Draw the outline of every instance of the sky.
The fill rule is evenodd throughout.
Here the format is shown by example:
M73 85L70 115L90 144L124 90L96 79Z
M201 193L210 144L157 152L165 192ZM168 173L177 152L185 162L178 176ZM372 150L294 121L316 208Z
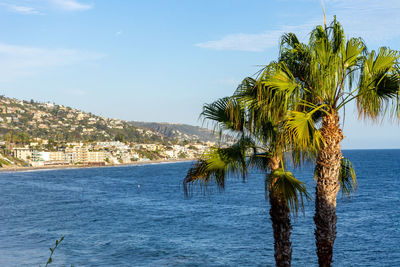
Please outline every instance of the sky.
M321 0L272 0L268 1L206 0L162 0L156 1L112 0L0 0L0 94L26 100L48 101L76 108L99 115L127 120L186 123L200 126L199 114L204 104L232 94L241 80L256 73L260 67L277 58L279 39L284 32L294 32L305 42L314 26L323 23ZM347 36L362 37L370 50L386 46L400 51L400 0L324 0L328 23L335 14L344 27ZM348 149L385 148L400 148L400 123L385 122L377 124L360 121L351 105L346 111L343 148Z

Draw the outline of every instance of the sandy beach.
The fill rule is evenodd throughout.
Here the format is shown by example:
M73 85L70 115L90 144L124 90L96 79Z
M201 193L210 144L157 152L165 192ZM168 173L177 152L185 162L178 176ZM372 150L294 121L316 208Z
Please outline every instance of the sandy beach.
M176 159L172 160L159 160L141 161L129 163L117 164L111 164L103 166L78 165L61 165L34 167L12 167L0 168L0 172L20 172L38 170L52 170L71 169L94 168L103 168L112 167L131 166L140 165L157 164L170 163L185 162L189 162L195 160L193 159Z

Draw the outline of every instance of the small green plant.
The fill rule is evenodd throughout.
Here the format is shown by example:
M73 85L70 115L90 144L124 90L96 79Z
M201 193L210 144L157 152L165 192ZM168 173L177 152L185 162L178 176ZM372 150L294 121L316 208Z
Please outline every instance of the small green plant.
M61 236L60 240L56 240L55 245L53 248L49 248L51 252L47 262L45 266L46 267L50 264L51 264L53 260L52 257L55 251L60 244L64 239L64 236ZM38 266L41 267L41 265ZM72 267L72 265L70 266Z

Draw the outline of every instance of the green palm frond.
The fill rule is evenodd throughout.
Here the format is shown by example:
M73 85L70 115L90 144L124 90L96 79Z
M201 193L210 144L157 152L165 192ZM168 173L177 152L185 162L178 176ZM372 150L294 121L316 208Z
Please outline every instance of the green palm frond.
M287 111L293 108L296 104L296 100L300 99L300 85L284 62L279 63L271 63L265 70L257 82L257 88L255 98L253 94L254 103L252 106L252 110L256 110L258 116L262 116L265 121L265 119L274 121L275 123L283 119L286 115Z
M308 112L290 111L287 120L285 124L286 136L287 142L304 151L313 150L318 150L322 144L323 140L322 136L320 132L317 128L314 121L313 114L317 112L318 110L322 110L323 106L320 106Z
M203 110L200 116L205 120L211 121L215 125L218 130L222 130L243 131L245 126L245 114L239 103L235 98L231 97L224 97L210 104L203 105Z
M229 147L225 148L217 148L217 152L220 158L225 163L225 167L228 173L241 174L244 181L247 173L247 162L246 162L248 151L254 147L254 143L252 139L248 137L242 137L238 142Z
M211 169L209 163L205 160L198 160L188 171L186 176L183 181L183 187L186 198L192 194L193 185L198 184L202 190L207 187L208 184L212 182L216 182L218 188L225 188L225 174L223 166L219 168Z
M279 64L275 64L274 68L265 73L260 82L263 85L274 89L280 93L284 93L289 96L292 95L299 85L295 79L292 73L286 64L283 62Z
M396 105L396 102L392 101L392 100L397 98L400 86L400 76L396 68L400 56L399 52L382 47L377 55L375 51L371 51L365 58L362 68L362 75L359 84L359 90L357 100L357 107L360 115L366 117L374 119L378 116L384 114L391 105Z
M341 167L339 175L339 181L343 195L348 195L348 196L352 193L356 191L357 185L357 179L355 171L351 162L346 158L342 158L341 161Z
M342 54L345 49L345 42L346 40L343 27L342 26L336 19L336 16L334 16L334 19L331 24L328 32L330 36L331 42L332 52L336 54L337 53L341 52Z
M357 64L359 64L358 63L360 59L360 55L365 51L366 47L364 43L361 38L351 38L351 39L347 41L346 46L345 52L343 54L343 65L345 69L346 69Z
M293 33L286 33L282 35L281 40L280 48L281 54L283 50L290 49L295 49L301 44L299 40L295 34Z
M273 155L272 154L268 152L263 152L265 153L254 153L249 156L248 161L249 166L261 170L265 172L267 172L269 168L270 159L271 159Z
M246 77L239 85L234 93L234 96L248 95L249 90L251 90L256 87L257 81L257 80L251 77Z
M248 168L246 159L247 157L247 151L254 146L253 141L249 138L243 137L236 143L229 147L221 148L214 147L204 153L201 158L190 168L183 182L184 192L187 197L191 191L192 185L199 184L202 188L206 188L211 182L215 182L218 188L222 191L225 187L225 181L227 176L231 174L240 174L244 180L247 174Z
M277 76L278 82L271 80L269 85L276 90L281 87L287 89L279 91L289 98L290 90L286 88L294 88L294 84L298 85L292 95L294 101L297 97L317 105L324 104L328 106L327 110L332 113L336 112L351 101L356 99L360 116L376 119L390 111L392 116L400 117L400 97L399 52L385 47L381 48L378 52L369 52L361 38L349 38L347 42L342 25L335 18L329 26L317 26L311 33L308 44L299 43L297 37L293 34L285 34L281 40L279 63L288 68ZM285 99L281 94L280 99Z
M279 140L281 133L280 131L282 130L279 124L274 124L274 122L268 118L256 112L250 116L253 126L251 130L252 135L256 138L258 142L262 147L267 148L271 152L276 150L279 146Z
M315 44L321 41L322 40L326 40L327 38L327 34L323 26L319 25L312 30L310 37L309 43L311 44Z
M279 63L285 63L299 83L303 83L307 80L308 72L309 74L310 60L311 56L309 47L304 44L299 42L297 37L294 33L290 33L284 35L281 40Z
M299 208L304 209L304 198L308 200L312 198L307 191L304 183L296 179L291 172L279 169L272 172L269 176L266 181L266 192L280 196L284 201L286 201L290 210L293 214L297 214Z
M237 88L232 97L237 101L243 110L247 110L256 108L258 103L258 99L257 80L254 79L250 77L246 77Z

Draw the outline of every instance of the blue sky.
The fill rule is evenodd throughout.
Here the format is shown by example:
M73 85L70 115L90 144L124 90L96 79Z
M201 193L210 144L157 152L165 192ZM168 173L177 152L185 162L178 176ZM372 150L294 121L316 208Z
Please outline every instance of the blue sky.
M70 106L104 116L130 120L179 122L199 125L198 116L204 103L232 94L240 80L255 73L260 65L264 65L277 57L279 38L283 32L294 32L305 41L314 25L322 23L321 1L303 0L241 1L229 0L198 1L190 0L171 1L97 0L0 0L0 93L7 96L30 100L49 101ZM343 25L348 36L361 36L371 50L383 45L400 50L400 1L344 0L324 1L329 22L335 14ZM356 114L349 108L346 115L344 148L400 148L400 124L385 123L377 125L358 121Z

